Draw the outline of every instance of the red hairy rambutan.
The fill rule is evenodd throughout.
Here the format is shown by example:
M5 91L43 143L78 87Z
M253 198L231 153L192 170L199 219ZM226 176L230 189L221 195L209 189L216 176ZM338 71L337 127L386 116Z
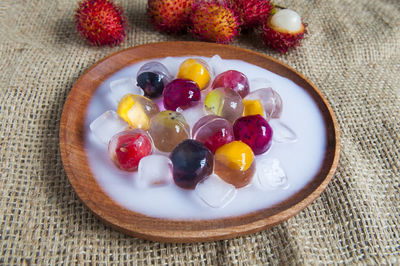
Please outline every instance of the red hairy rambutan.
M269 14L274 7L272 3L268 0L232 0L232 8L238 16L242 24L242 28L249 28L256 27L262 24L266 19Z
M75 18L77 30L80 34L92 44L98 46L108 45L109 46L115 46L121 43L126 38L126 33L127 21L120 6L115 4L112 0L85 0L80 2L75 14Z
M306 32L306 25L302 22L301 18L295 11L288 9L282 9L274 14L267 18L262 28L263 32L263 36L265 44L271 48L282 53L286 53L288 49L300 45L300 40L303 39Z
M189 16L192 10L192 6L195 0L148 0L148 12L152 23L157 30L168 33L173 33L175 34L183 32L188 27L189 21Z
M219 43L230 43L238 35L240 23L238 18L230 7L229 9L227 2L223 1L215 1L207 2L203 1L194 5L192 14L190 16L192 24L191 31L193 35L202 40L211 41Z

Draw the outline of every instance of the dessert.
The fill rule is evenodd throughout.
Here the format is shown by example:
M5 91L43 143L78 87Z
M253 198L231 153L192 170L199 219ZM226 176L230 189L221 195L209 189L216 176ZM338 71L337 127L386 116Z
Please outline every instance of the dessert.
M145 89L133 86L131 79L127 82L132 89L124 88L127 94L122 97L118 104L117 113L111 109L97 119L92 119L90 128L95 136L101 131L104 116L110 117L112 126L106 135L99 138L102 143L108 143L109 135L116 134L115 138L121 137L128 128L141 131L141 136L120 138L119 142L113 138L110 159L118 168L126 172L134 187L146 191L171 191L166 194L161 193L158 200L166 201L159 206L165 206L169 202L182 206L177 199L188 201L187 205L202 204L208 208L235 208L228 203L236 200L236 195L241 195L247 191L278 190L287 189L289 173L279 159L279 153L282 146L274 146L273 143L292 143L297 139L294 131L280 120L282 113L282 99L275 89L268 86L253 88L254 80L266 80L265 85L272 85L267 77L258 74L251 77L241 68L233 67L240 70L225 70L229 63L213 57L205 69L211 73L216 69L220 69L215 79L210 75L206 85L205 81L194 76L190 79L178 78L179 73L186 67L184 62L191 61L195 66L195 72L203 67L202 60L193 58L177 59L176 69L172 68L171 59L164 60L167 71L171 73L171 81L163 89L163 93L151 99L143 96ZM152 61L142 65L137 74L146 66L157 65L157 61ZM137 139L143 139L143 150L135 150L138 146ZM120 76L107 84L116 86L115 80L120 81L127 77ZM136 195L146 198L141 191L135 190ZM246 83L249 89L240 90ZM271 147L277 147L271 156ZM108 94L113 98L113 89ZM172 191L179 194L172 196ZM204 86L201 91L199 83ZM279 131L276 135L275 128Z

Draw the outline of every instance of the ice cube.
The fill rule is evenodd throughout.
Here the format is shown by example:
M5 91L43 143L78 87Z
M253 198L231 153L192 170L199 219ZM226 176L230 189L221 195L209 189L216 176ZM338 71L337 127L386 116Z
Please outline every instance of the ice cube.
M118 104L122 97L128 93L140 95L144 95L144 91L140 88L136 86L136 81L135 79L131 77L126 77L128 78L125 78L114 80L110 82L110 88L112 99Z
M138 178L137 183L139 187L149 187L156 186L165 185L169 184L172 180L172 164L171 160L167 157L163 155L153 154L142 158L139 163L138 170Z
M215 76L219 74L228 70L229 69L226 65L225 63L219 55L214 55L213 57L209 59L208 63L209 65L213 70Z
M296 133L288 126L279 120L277 119L273 119L269 121L269 125L272 127L273 131L273 140L279 143L291 143L296 142L298 138L297 137Z
M200 182L196 185L195 192L205 203L211 207L216 208L221 208L227 205L233 200L236 195L237 191L235 187L231 184L227 183L220 178L216 174L212 174L204 180Z
M90 130L102 143L107 144L114 135L120 132L125 130L130 125L119 117L117 113L112 110L108 110L93 121L90 125Z
M181 111L180 112L184 117L191 129L195 123L201 118L205 115L203 108L203 104L199 103L194 106Z
M264 158L257 163L257 171L256 175L261 188L267 190L273 190L278 188L287 189L289 185L287 176L284 170L281 166L280 161L276 158Z
M249 84L252 92L253 91L263 88L266 88L271 86L271 81L269 79L263 78L255 78L255 79L250 79Z

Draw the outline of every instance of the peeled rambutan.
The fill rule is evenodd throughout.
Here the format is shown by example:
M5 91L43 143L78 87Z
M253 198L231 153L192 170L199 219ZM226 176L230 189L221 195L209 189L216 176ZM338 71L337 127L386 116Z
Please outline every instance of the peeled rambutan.
M76 26L79 33L92 44L98 46L108 45L109 46L115 46L121 43L125 39L126 35L127 20L123 13L122 8L111 0L85 0L80 2L75 14Z
M265 21L271 11L274 7L272 3L268 0L232 0L232 8L238 16L241 21L242 27L247 29L261 25L263 21Z
M263 36L265 44L271 48L282 53L286 53L290 47L291 48L300 45L300 40L303 39L306 32L306 25L302 22L301 18L295 11L288 9L283 9L268 17L262 29L263 31Z
M240 23L238 17L230 7L229 9L227 2L223 1L215 1L207 2L203 1L194 5L191 17L192 26L191 31L193 35L202 40L215 42L218 43L230 43L238 35Z
M148 0L148 12L151 21L157 30L168 33L173 33L175 34L183 32L188 27L189 21L189 16L192 10L192 6L195 0Z

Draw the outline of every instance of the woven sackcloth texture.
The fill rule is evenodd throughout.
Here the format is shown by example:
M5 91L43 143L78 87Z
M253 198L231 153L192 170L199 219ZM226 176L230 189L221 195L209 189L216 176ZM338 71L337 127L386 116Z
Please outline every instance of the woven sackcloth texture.
M324 193L303 211L285 222L261 232L229 240L190 244L170 244L147 241L125 235L106 225L89 211L78 199L68 180L61 161L58 138L61 113L67 96L74 83L85 70L97 61L112 53L132 46L161 41L194 40L190 35L170 36L155 31L146 16L147 1L123 0L118 2L126 12L130 26L126 40L122 45L112 48L97 48L89 45L76 34L73 17L78 2L73 0L43 1L1 0L0 5L0 174L0 264L29 264L52 265L60 263L71 264L183 264L196 265L335 264L400 264L400 29L400 2L396 0L342 0L313 1L299 0L280 0L275 3L297 10L308 24L308 34L301 47L283 55L272 51L265 47L256 34L243 35L232 44L272 56L288 64L309 78L321 91L331 105L337 117L341 133L341 156L336 174Z

